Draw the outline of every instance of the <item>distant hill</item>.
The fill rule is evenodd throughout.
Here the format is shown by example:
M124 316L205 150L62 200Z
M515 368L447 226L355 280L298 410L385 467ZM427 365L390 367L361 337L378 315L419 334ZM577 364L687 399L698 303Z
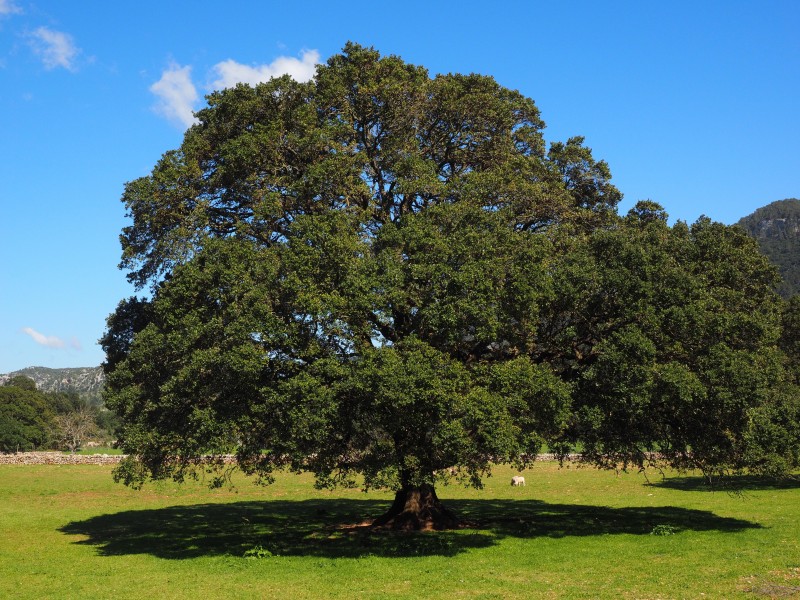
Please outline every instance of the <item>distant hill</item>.
M82 397L94 404L100 404L100 395L105 378L102 368L98 367L89 367L54 369L43 367L29 367L6 374L0 374L0 386L13 376L23 375L34 380L39 390L45 392L75 391Z
M778 291L786 299L800 292L800 199L786 199L771 203L755 211L750 215L741 219L737 224L745 229L749 234L757 239L762 251L778 269L782 278Z

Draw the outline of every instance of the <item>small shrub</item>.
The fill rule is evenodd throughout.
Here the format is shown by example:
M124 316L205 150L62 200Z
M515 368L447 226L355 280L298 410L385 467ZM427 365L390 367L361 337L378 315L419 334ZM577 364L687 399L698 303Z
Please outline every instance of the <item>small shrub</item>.
M260 545L258 545L247 550L243 553L244 558L253 559L260 559L272 557L275 555L269 550Z
M662 536L673 535L679 531L677 527L670 525L661 524L653 527L650 533L651 535Z

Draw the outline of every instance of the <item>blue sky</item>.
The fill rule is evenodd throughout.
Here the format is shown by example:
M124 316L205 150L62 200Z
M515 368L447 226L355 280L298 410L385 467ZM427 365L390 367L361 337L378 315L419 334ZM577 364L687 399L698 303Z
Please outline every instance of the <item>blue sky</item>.
M120 254L118 235L126 220L120 198L124 183L148 173L162 153L179 145L192 113L212 88L288 72L301 79L312 75L314 62L326 60L350 40L429 68L430 73L473 72L486 74L536 100L546 124L548 142L582 134L596 156L609 162L615 182L625 195L621 212L638 200L650 198L664 205L671 218L692 222L703 214L728 224L772 201L800 195L800 1L638 1L503 2L492 8L485 2L361 2L331 3L164 1L119 2L36 0L0 0L0 374L33 365L53 367L96 366L104 359L96 343L119 300L134 293L117 267Z

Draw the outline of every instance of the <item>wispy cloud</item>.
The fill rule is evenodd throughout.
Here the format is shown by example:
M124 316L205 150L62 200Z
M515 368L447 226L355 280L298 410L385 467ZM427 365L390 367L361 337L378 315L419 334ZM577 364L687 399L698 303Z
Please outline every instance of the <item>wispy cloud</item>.
M18 14L22 14L23 10L12 1L14 0L0 0L0 16L5 15Z
M220 89L233 87L240 82L252 85L286 74L290 75L293 79L302 82L308 81L314 77L316 66L319 62L320 56L319 52L315 50L308 50L301 53L301 58L282 56L267 64L255 66L250 66L239 63L231 59L218 63L213 67L213 71L217 74L217 78L211 85L213 89Z
M50 70L61 67L69 71L76 71L76 66L75 62L80 51L69 34L44 27L40 27L29 34L30 43L33 50L41 59L46 69Z
M47 336L29 327L25 327L22 331L33 339L36 343L49 348L63 348L67 345L61 338L54 336Z
M315 74L315 70L320 58L319 51L309 50L301 53L301 58L282 56L268 64L255 66L244 65L233 60L222 61L211 68L216 77L209 89L220 89L232 87L239 83L246 83L252 85L286 74L301 82L310 80ZM182 126L189 127L197 122L193 113L199 99L197 88L191 78L191 65L183 66L173 62L162 74L161 78L148 89L159 99L154 108L157 113Z
M198 93L191 79L191 66L180 66L174 63L164 71L161 78L148 89L160 99L155 107L155 111L168 119L188 127L196 122L193 112L193 108L198 99Z

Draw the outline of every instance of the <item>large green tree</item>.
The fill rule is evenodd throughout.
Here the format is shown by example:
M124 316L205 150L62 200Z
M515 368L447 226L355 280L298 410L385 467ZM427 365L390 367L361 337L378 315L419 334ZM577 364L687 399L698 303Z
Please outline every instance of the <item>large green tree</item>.
M651 461L655 452L676 464L699 466L711 472L742 468L748 461L735 459L748 439L748 414L763 404L782 363L775 355L778 313L770 269L745 238L709 221L670 229L659 206L643 202L624 220L615 213L620 194L610 182L610 171L577 137L545 148L539 111L531 100L480 75L430 76L424 69L350 43L306 84L283 78L213 93L179 148L164 155L150 175L127 184L123 199L133 223L122 232L123 266L140 289L150 285L151 298L122 301L102 341L108 355L106 401L123 419L119 442L132 457L117 470L117 478L134 485L149 477L178 479L222 464L222 455L234 451L241 469L268 481L276 468L313 470L320 486L355 485L396 489L396 503L376 523L401 528L453 526L457 519L436 498L435 484L454 478L477 486L495 461L525 465L545 442L564 451L582 442L586 459L602 465ZM722 423L732 435L703 445L707 433ZM740 386L725 379L746 365Z

